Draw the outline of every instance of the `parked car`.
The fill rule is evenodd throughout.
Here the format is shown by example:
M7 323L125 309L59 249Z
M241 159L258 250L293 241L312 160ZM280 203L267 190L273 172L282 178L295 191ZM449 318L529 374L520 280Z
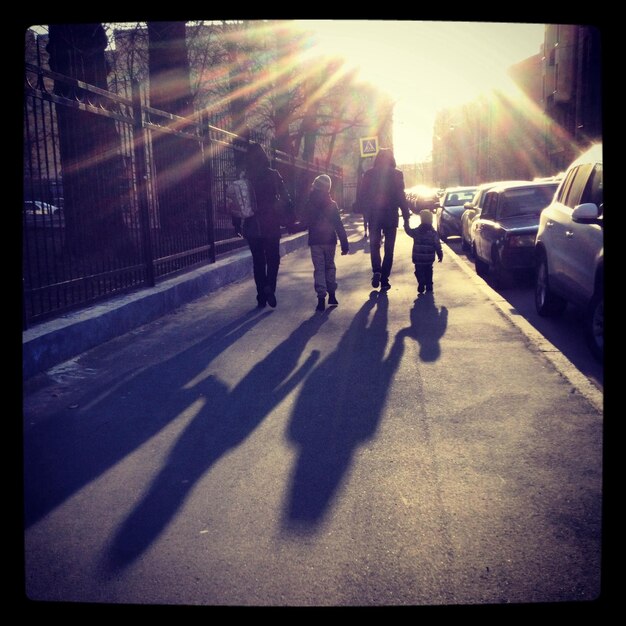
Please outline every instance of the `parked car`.
M490 189L486 194L482 210L480 216L473 221L471 229L472 247L476 271L481 276L491 275L498 286L507 286L514 274L524 271L530 272L535 268L534 247L541 211L550 204L558 186L558 182L549 182L539 183L529 181L502 184Z
M436 212L436 228L441 240L446 241L449 236L461 236L461 216L465 209L465 203L472 201L477 189L476 185L467 187L457 187L447 188L441 197Z
M38 200L23 200L23 218L25 226L64 226L63 210L56 206L46 202Z
M543 316L554 316L563 312L569 302L585 311L584 333L593 354L600 360L604 357L603 324L603 300L604 292L603 259L603 171L602 143L596 143L569 166L551 204L542 211L534 248L536 268L535 303L537 312Z
M498 185L506 184L508 182L524 182L522 181L494 181L479 185L473 199L469 202L465 203L463 212L461 215L461 242L463 251L471 253L472 249L471 228L472 222L480 215L486 193L492 188Z

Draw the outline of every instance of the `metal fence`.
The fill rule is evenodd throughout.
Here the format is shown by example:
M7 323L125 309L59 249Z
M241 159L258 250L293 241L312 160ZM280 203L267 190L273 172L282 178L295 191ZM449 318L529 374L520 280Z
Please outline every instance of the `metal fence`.
M246 140L211 125L200 115L186 119L143 105L137 85L129 99L27 63L24 104L24 163L22 265L24 327L129 291L154 286L159 280L211 263L224 254L247 245L235 235L225 201L225 189L236 176L240 157L246 152ZM323 172L332 175L335 199L343 209L343 177L341 168L322 169L318 164L305 162L269 148L262 139L275 167L281 172L299 212L314 177Z

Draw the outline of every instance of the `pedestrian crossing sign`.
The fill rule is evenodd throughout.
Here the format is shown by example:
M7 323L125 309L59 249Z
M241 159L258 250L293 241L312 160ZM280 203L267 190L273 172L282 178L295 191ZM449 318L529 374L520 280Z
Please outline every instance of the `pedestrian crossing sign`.
M367 157L376 156L379 150L378 145L378 137L366 137L364 138L360 138L360 147L361 157Z

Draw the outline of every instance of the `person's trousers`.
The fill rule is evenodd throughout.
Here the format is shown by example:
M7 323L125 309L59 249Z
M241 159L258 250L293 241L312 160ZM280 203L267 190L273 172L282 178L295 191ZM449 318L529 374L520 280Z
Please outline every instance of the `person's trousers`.
M328 292L335 292L337 288L336 275L336 267L335 260L336 244L329 245L321 244L312 244L310 248L314 271L314 287L318 297L325 298Z
M280 262L280 237L250 237L248 242L252 257L253 267L253 274L258 296L264 297L268 294L272 294L276 291L277 278Z
M369 233L371 264L373 273L380 273L382 281L387 280L390 276L393 264L394 249L397 232L397 226L389 227L380 227L370 223L370 229ZM384 235L383 255L381 260L381 242Z
M415 274L418 283L418 287L422 287L430 290L433 286L433 264L416 264L414 265L415 269Z

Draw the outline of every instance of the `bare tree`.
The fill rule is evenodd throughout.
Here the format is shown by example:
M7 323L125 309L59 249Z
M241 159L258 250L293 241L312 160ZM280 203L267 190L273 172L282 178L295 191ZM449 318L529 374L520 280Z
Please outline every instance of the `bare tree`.
M131 85L133 81L145 84L148 74L148 33L145 23L138 23L133 24L104 24L107 35L114 45L114 49L110 51L109 56L112 65L109 82L110 88L114 92L130 98L132 92Z

